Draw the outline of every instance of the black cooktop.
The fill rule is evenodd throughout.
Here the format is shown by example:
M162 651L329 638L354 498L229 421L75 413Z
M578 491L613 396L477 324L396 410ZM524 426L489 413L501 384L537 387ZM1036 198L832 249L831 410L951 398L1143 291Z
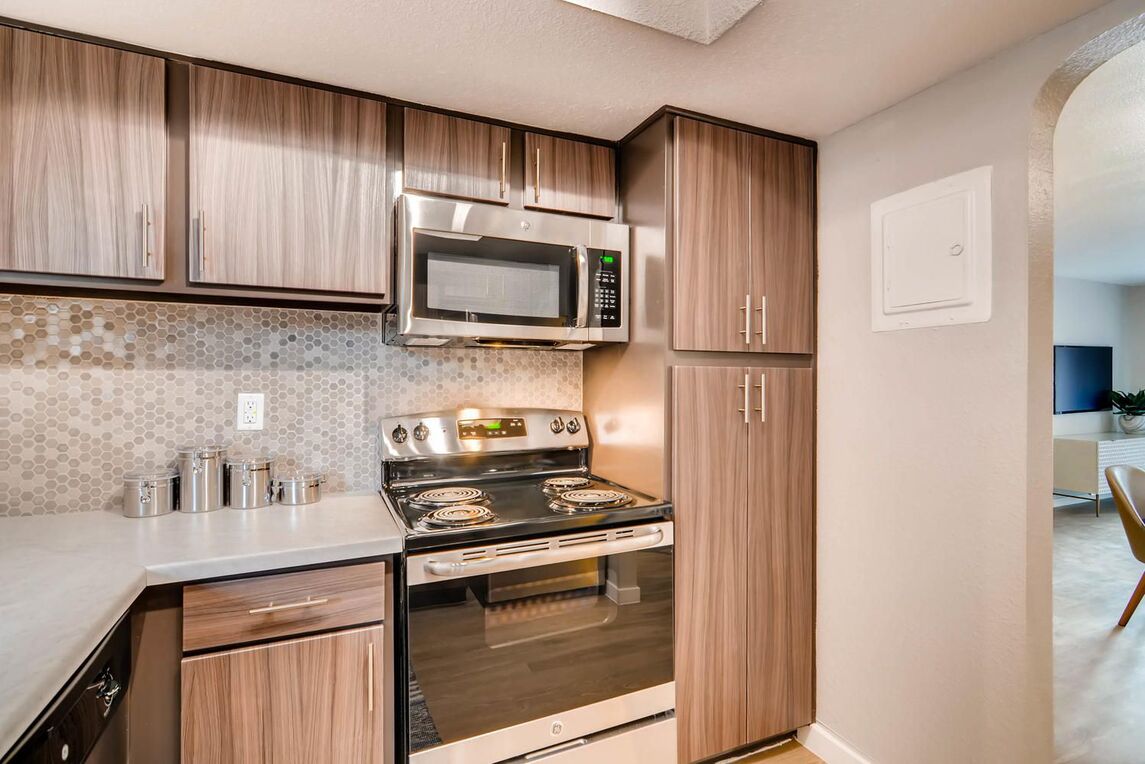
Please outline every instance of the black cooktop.
M405 522L406 530L406 548L413 550L452 547L484 541L548 535L594 527L627 524L670 518L672 514L671 504L586 473L562 473L566 476L576 475L588 478L589 484L579 488L622 492L632 497L632 502L612 508L586 509L553 508L558 497L545 493L542 482L553 474L459 481L451 481L446 485L419 485L383 489L382 494ZM474 504L486 507L497 516L494 520L474 525L451 528L428 527L422 521L433 507L416 504L414 497L430 488L462 486L479 489L488 497Z

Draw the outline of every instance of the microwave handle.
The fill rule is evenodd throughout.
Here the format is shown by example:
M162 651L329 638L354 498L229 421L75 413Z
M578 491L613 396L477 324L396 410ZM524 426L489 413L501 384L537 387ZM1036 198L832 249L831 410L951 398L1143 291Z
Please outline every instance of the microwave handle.
M585 543L559 549L520 553L502 557L490 556L455 562L430 559L424 561L424 572L430 576L440 578L455 578L571 561L636 551L660 546L664 541L664 531L657 527L652 527L637 535L619 540Z
M588 249L586 245L577 245L575 249L578 281L577 300L577 311L575 328L584 328L588 326L589 295L589 282Z

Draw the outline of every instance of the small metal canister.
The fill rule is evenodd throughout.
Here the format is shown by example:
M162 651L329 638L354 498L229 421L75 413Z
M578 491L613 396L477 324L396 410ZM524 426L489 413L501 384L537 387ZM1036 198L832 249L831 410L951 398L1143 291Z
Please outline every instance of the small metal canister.
M231 458L226 460L226 504L232 508L245 509L269 506L272 502L271 469L273 458L261 456L246 459L240 458Z
M180 497L179 510L185 512L204 512L218 509L224 507L224 462L226 454L226 447L221 445L208 445L204 446L190 446L177 449L180 481Z
M318 472L300 471L277 477L273 480L275 500L280 504L287 505L301 505L315 503L321 499L322 484L326 482L325 474Z
M170 513L177 509L179 474L175 468L161 467L129 472L124 475L123 516L136 518L158 516Z

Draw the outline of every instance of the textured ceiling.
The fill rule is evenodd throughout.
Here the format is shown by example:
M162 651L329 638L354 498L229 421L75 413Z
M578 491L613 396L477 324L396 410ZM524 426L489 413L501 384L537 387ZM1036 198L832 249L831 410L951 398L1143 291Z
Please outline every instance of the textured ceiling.
M557 0L116 0L0 0L0 15L180 53L384 94L393 97L534 125L617 139L665 103L813 138L832 133L1009 46L1103 4L1102 0L767 0L708 47Z
M1082 82L1065 105L1055 133L1054 160L1055 204L1055 275L1129 285L1145 284L1145 44L1139 44L1111 59Z

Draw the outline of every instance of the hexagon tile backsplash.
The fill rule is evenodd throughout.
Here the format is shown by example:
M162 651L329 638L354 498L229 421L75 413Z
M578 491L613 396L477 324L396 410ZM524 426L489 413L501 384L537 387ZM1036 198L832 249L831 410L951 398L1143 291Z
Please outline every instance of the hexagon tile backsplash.
M0 515L37 514L118 508L122 491L122 474L130 468L172 462L175 447L192 443L229 442L233 453L274 455L277 467L304 466L328 470L331 491L375 488L378 480L376 420L394 414L467 405L581 407L581 361L579 353L476 349L407 349L383 345L382 316L371 314L10 296L0 298L0 463ZM241 433L234 428L238 392L263 392L266 402L265 430Z

